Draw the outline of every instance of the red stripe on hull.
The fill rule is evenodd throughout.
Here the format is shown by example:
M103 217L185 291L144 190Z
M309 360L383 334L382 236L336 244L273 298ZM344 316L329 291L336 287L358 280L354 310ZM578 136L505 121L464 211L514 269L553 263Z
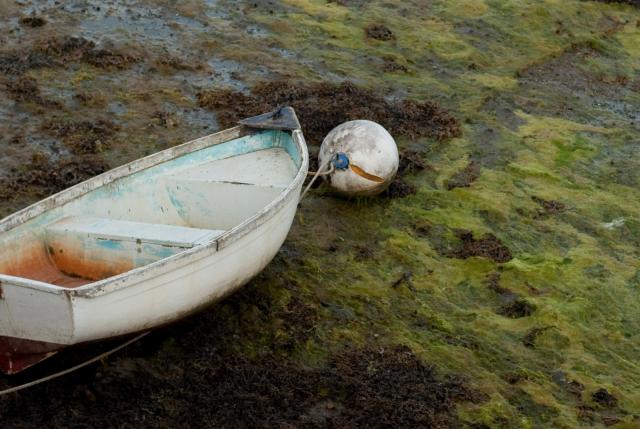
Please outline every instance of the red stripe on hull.
M0 371L9 375L18 373L52 356L62 349L66 347L65 345L17 338L0 336Z

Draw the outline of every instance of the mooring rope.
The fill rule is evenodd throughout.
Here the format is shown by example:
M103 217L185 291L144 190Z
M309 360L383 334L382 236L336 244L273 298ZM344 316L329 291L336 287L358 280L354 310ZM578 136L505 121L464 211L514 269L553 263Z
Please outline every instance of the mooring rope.
M335 166L331 158L326 161L320 166L316 172L309 172L308 175L314 175L310 181L305 189L301 195L300 201L302 201L311 187L317 179L318 177L323 176L329 175L333 173L335 169ZM324 172L328 164L330 164L330 168Z
M95 357L80 364L34 381L0 391L0 396L6 395L12 393L35 386L70 373L89 365L106 357L132 344L150 333L147 331L128 341L110 350Z

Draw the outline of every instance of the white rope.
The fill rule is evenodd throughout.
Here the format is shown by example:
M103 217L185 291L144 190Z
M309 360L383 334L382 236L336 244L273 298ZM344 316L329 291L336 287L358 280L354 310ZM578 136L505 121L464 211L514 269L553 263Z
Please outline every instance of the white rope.
M31 382L0 391L0 396L6 395L12 393L46 382L70 373L89 365L106 357L128 346L146 336L150 332L145 332L121 345L114 348L91 359L75 366L51 375L39 379Z
M318 171L316 172L309 172L308 171L307 176L314 176L316 175L320 177L330 175L335 169L336 168L332 165L330 169L325 172Z
M331 158L322 165L317 169L319 170L314 173L310 173L314 175L311 180L307 186L302 194L301 193L300 201L302 201L311 187L317 179L318 177L327 175L332 174L335 169L335 165L331 162ZM329 170L324 171L328 164L330 164Z

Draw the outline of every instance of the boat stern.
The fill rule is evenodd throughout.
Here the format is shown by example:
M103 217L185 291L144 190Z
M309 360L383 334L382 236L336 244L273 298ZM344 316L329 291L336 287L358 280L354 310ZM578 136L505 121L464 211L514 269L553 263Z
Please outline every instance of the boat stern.
M62 288L26 279L0 275L0 371L9 374L15 374L51 356L71 343L73 336L73 319L70 295Z

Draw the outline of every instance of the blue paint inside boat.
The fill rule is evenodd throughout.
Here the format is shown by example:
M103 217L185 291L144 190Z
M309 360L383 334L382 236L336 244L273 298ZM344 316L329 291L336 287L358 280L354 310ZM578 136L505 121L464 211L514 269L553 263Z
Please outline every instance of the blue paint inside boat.
M102 248L115 251L124 249L123 248L123 243L119 241L103 239L100 239L96 240L96 245Z

